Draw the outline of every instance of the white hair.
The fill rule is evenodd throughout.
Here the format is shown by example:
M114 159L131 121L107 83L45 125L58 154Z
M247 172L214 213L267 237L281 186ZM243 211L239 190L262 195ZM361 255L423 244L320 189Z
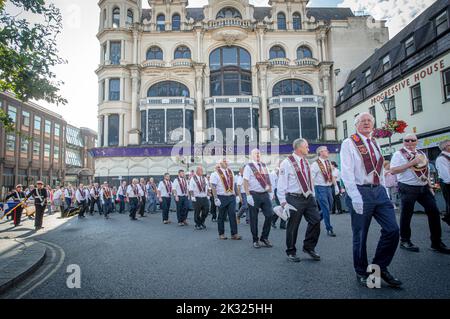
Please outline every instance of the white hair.
M408 133L404 136L403 140L409 138L407 137L412 137L416 139L417 139L417 136L413 133Z
M303 145L307 143L307 140L302 138L297 138L299 139L294 140L293 145L293 149L295 150Z
M442 140L439 144L439 147L441 151L444 151L446 146L446 145L450 143L450 140L448 139L443 141Z
M375 118L368 112L363 112L359 114L355 117L354 121L354 125L357 126L361 120L363 116L369 116L369 117L373 124L374 122L375 124Z
M320 155L320 152L324 150L327 150L327 146L319 146L316 151L317 155Z

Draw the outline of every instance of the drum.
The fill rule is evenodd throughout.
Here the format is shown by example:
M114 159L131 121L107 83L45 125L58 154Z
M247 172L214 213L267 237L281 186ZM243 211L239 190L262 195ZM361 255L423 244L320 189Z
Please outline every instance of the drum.
M29 206L24 209L24 211L26 215L27 216L31 216L35 214L36 210L35 206L33 205L31 206Z

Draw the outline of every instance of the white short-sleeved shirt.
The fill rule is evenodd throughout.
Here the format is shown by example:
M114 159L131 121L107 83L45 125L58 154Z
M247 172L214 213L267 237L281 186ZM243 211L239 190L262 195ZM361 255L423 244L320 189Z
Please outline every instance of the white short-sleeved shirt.
M88 199L87 197L84 189L81 189L80 191L79 187L76 191L75 195L77 202L79 202L84 201Z
M225 189L224 185L217 172L218 171L216 171L212 173L210 179L210 184L212 185L216 185L216 190L218 195L227 196L235 195L234 190L234 185L232 185L233 187L233 191L231 192L226 192ZM223 173L226 177L227 175L226 170L219 168Z
M436 168L438 172L439 177L443 180L445 184L450 184L450 161L446 158L443 156L439 156L436 160ZM450 157L450 153L445 152L441 152L444 154Z
M177 179L176 177L172 183L172 186L173 188L176 192L177 196L187 196L188 194L188 183L185 178L184 180L186 188L186 191L184 192L182 191L178 177Z
M202 176L197 176L197 180L200 184L202 180L203 180L205 187L203 192L201 192L197 184L194 179L194 177L191 178L189 182L189 191L193 192L194 197L200 197L204 198L207 197L208 193L208 190L209 186L206 177Z
M311 174L314 181L314 186L331 186L333 182L326 182L322 172L317 161L314 161L311 165ZM328 161L330 166L328 166L332 169L331 163L327 160L323 160L323 159L319 157L318 161L321 161L325 168L326 170L327 168L326 161ZM330 172L332 177L333 172Z
M158 185L158 190L160 193L162 198L163 197L171 197L171 193L168 193L165 185L164 180L162 181L160 181ZM169 181L168 182L171 186L171 182Z
M131 184L132 185L128 185L127 190L127 196L130 198L135 198L144 196L144 194L142 190L140 185L138 184L135 185ZM135 191L136 189L137 193L136 195Z
M260 183L256 178L249 164L247 164L244 169L243 175L243 179L247 180L249 185L249 191L258 192L268 192L269 190L263 188ZM253 163L258 171L263 174L269 174L268 170L262 162L260 162L261 168L259 168L259 166L257 162L253 161L252 163ZM270 183L270 178L269 181Z
M408 169L402 173L396 174L397 180L397 181L408 185L415 186L423 186L428 184L428 181L422 182L424 181L420 181L416 174L414 173L412 169ZM400 151L396 151L392 157L390 165L391 169L397 167L404 165L408 163L408 161L403 155ZM404 148L408 153L412 153L410 151L405 148Z

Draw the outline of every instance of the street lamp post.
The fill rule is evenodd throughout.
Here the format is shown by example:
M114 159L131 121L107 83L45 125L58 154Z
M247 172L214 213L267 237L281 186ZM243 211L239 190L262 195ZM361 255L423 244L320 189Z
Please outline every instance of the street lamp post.
M390 113L392 102L392 98L388 98L386 95L383 100L380 103L383 109L386 114L386 119L388 124L391 119L390 117ZM391 136L389 136L389 149L388 151L390 154L391 150Z

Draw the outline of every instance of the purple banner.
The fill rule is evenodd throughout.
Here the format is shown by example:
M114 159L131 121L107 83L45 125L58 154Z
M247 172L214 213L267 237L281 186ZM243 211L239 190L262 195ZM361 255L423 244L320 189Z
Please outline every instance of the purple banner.
M173 155L196 156L245 155L249 155L251 148L248 146L238 146L222 147L210 145L195 145L186 147L176 146L155 146L117 147L95 148L89 151L92 156L96 158L105 157L164 157ZM289 154L293 152L292 144L285 144L287 145L268 146L260 145L260 148L263 153L272 154ZM317 144L311 143L309 146L310 153L315 153L317 148L323 145L327 146L330 153L338 153L340 150L340 144L329 144L325 143Z

